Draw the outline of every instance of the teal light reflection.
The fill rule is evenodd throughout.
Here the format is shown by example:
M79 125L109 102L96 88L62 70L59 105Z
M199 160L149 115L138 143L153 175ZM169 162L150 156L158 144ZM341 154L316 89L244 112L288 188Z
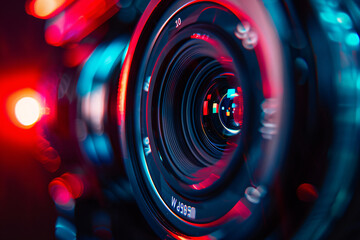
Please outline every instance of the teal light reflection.
M64 218L62 217L58 217L55 226L55 235L58 240L75 240L76 238L76 229L74 225Z
M346 40L345 40L348 45L352 47L358 47L360 42L360 41L359 37L357 33L349 33L346 38Z

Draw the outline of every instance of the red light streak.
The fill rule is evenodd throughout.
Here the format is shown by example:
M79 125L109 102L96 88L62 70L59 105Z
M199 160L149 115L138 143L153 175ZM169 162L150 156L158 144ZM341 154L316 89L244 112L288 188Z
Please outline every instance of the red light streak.
M234 102L236 105L237 106L234 113L234 118L235 122L241 126L242 126L243 122L244 106L242 89L239 86L237 89L237 95L234 99Z
M222 63L230 62L234 62L233 61L231 58L221 57L220 58L218 61ZM226 73L221 75L226 75L235 76L235 75L230 73Z
M30 0L32 1L27 1L26 6L26 10L28 14L38 18L45 19L51 18L57 14L73 2L75 0Z
M235 77L235 74L233 73L224 73L219 76L230 76ZM224 61L228 61L232 62L232 60L230 59L220 58L223 59Z
M91 33L116 13L118 12L117 0L109 0L105 1L99 0L78 0L67 9L60 14L53 18L45 33L45 38L48 43L55 46L60 46L70 42L78 42Z
M185 236L177 235L173 233L169 233L174 239L181 240L211 240L213 239L207 236L195 237Z
M204 101L203 110L203 115L206 116L209 114L208 109L208 101Z
M221 177L212 173L210 176L203 181L197 184L193 184L192 187L193 188L197 190L199 190L207 188L210 186L220 178Z

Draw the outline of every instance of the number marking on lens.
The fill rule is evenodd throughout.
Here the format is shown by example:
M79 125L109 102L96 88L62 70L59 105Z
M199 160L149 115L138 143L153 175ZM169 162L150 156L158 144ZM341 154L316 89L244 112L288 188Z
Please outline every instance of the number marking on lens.
M182 24L181 19L182 18L177 18L179 19L175 20L176 27L177 29L180 25L181 27L181 22Z
M174 197L172 195L171 206L172 208L181 215L189 218L194 219L196 218L196 208L185 204L179 201Z
M151 149L149 141L149 138L147 137L145 137L143 141L144 147L144 151L146 156L147 156L151 153Z
M143 87L144 91L148 92L149 90L150 83L151 79L151 76L147 77L147 78L144 84L144 89Z

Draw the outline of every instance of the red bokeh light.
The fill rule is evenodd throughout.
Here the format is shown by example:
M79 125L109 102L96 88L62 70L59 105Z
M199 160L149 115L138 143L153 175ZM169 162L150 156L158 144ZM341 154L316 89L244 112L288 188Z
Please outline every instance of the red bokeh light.
M23 128L30 128L40 119L42 110L41 107L42 97L34 90L29 88L25 88L17 91L8 97L7 101L7 113L12 123L18 127Z
M84 186L82 181L79 176L75 175L77 174L66 173L61 176L51 181L49 185L49 192L51 196L56 204L65 206L69 204L72 199L76 199L82 196L84 190Z
M296 192L298 199L304 202L314 202L318 197L318 191L312 184L304 183L298 187Z

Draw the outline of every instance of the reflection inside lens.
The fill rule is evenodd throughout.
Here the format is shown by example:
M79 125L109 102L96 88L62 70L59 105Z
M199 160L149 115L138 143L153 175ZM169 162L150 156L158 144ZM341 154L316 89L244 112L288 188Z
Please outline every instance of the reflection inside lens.
M220 103L220 108L219 115L220 121L225 130L234 135L238 134L240 131L240 129L242 121L242 112L243 110L239 95L236 91L235 89L228 89L228 90L227 94L223 97Z
M227 146L230 138L240 134L243 123L243 114L244 110L242 89L235 80L235 75L231 73L224 73L214 80L205 95L205 98L203 102L202 119L202 127L205 134L213 145L221 149Z

